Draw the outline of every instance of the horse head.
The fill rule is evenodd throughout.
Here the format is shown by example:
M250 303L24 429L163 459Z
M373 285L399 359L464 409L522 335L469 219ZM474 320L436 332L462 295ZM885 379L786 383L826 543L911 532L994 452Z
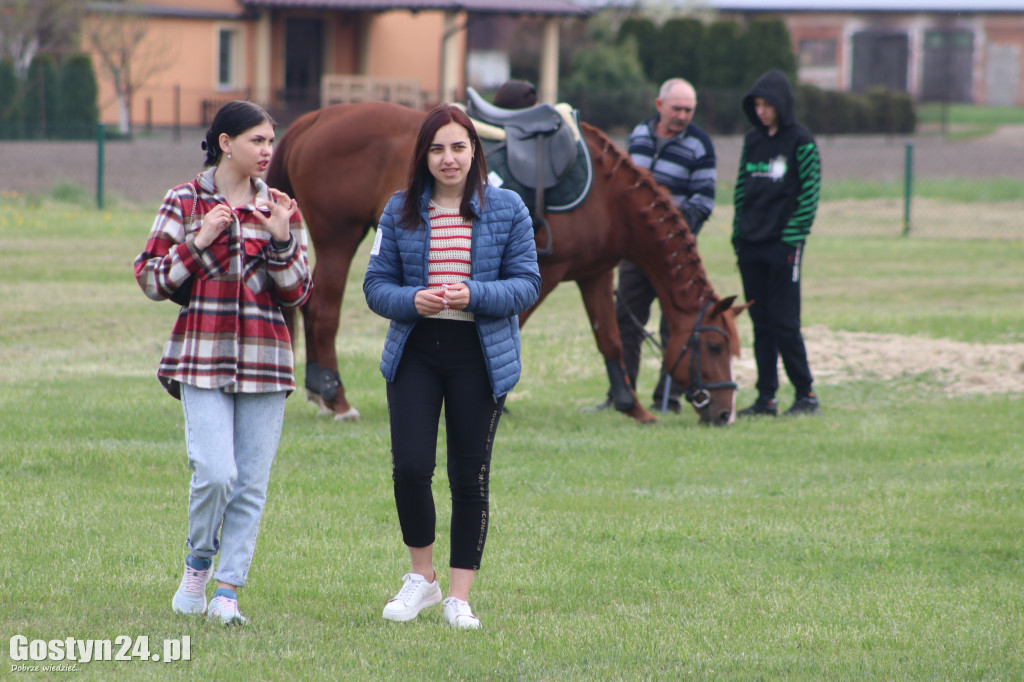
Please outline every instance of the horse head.
M685 397L697 413L702 424L725 426L734 421L736 384L732 373L732 358L740 355L740 347L735 318L750 305L733 306L736 296L730 296L724 299L713 298L702 303L687 334L673 333L665 349L663 371L685 387Z

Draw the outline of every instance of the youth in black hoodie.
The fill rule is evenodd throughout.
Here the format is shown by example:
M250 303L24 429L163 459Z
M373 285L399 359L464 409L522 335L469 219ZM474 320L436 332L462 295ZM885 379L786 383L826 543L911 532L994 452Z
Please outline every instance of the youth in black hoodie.
M811 387L813 381L800 328L800 272L803 247L816 214L820 191L820 159L816 143L810 132L794 120L792 92L783 72L772 70L760 77L745 97L742 106L753 127L745 136L734 195L735 208L732 239L747 301L755 302L749 309L754 331L754 351L758 372L758 398L754 405L739 412L739 416L777 415L775 395L779 387L777 363L781 355L786 373L794 387L796 399L789 413L817 413L820 407ZM777 129L770 128L758 113L758 99L775 109Z
M743 100L743 109L753 127L745 136L734 197L735 210L733 229L734 245L767 243L780 241L796 246L803 243L810 231L817 210L821 179L818 149L811 133L794 120L793 99L788 81L782 71L772 70L761 76ZM760 97L768 101L778 113L778 131L772 136L755 111L755 99Z

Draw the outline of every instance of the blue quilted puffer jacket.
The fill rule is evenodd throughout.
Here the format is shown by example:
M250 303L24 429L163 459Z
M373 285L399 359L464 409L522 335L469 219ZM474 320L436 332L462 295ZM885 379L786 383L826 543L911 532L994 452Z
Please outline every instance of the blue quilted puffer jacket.
M508 393L518 381L521 371L520 341L518 315L537 301L541 286L531 217L519 194L487 185L482 213L477 195L471 200L474 217L471 250L471 279L466 282L470 291L468 311L473 312L495 400ZM432 189L429 185L420 198L421 226L413 231L397 224L405 191L392 195L379 221L376 239L364 278L363 289L368 306L376 313L391 320L382 355L381 372L388 382L393 381L406 342L414 326L423 317L415 310L414 294L427 287L429 240L428 207Z

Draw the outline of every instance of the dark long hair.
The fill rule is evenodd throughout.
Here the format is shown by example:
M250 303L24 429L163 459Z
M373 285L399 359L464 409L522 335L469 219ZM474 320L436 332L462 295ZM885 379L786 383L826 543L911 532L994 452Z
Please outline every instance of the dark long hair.
M470 118L461 108L450 105L441 105L429 111L421 126L414 149L407 185L407 191L402 207L399 224L414 229L420 224L420 197L427 184L434 181L428 166L427 154L437 132L442 127L451 123L456 123L467 130L473 149L473 159L467 174L466 186L460 206L460 214L469 221L473 218L470 203L475 193L483 206L487 172L482 145L480 139Z
M210 127L206 133L202 146L206 153L205 166L209 167L217 165L220 161L222 153L219 142L220 135L224 133L231 137L235 137L252 128L268 121L274 127L278 126L276 122L261 106L251 102L242 100L236 100L223 105L215 115Z

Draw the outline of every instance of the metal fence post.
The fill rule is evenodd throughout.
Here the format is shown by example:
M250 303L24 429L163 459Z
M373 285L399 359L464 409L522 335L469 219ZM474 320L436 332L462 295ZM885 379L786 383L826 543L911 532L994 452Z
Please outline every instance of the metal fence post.
M173 137L176 142L181 142L181 118L180 114L181 108L181 88L180 84L175 84L173 91L174 96L173 101L174 120L173 123Z
M102 209L104 201L103 193L104 163L105 124L99 123L97 127L97 170L96 193L97 208Z
M908 236L910 231L910 217L912 193L913 161L913 143L906 143L905 162L904 204L903 225L902 236Z

